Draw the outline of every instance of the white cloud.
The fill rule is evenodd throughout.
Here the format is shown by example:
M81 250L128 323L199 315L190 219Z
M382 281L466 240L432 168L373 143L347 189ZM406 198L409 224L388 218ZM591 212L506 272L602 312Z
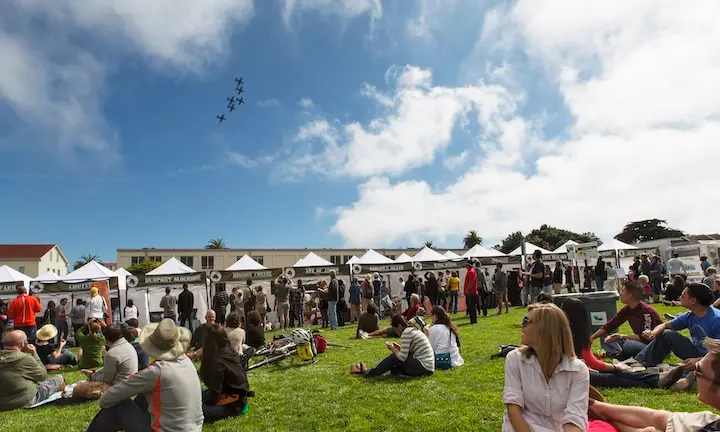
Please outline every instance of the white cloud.
M305 109L308 109L313 107L314 106L313 101L309 98L301 98L299 102L298 103L299 106Z
M361 15L368 14L373 21L380 18L383 12L382 4L382 0L283 0L283 9L282 13L286 26L290 27L294 15L311 11L319 13L326 16L338 16L345 19L351 19Z
M457 168L462 165L466 162L469 155L469 152L466 150L455 156L448 156L443 159L443 164L446 168L451 169Z
M557 83L557 90L572 116L572 124L557 137L543 138L542 122L521 116L512 96L501 97L484 115L480 103L478 120L484 131L477 143L482 160L450 186L435 190L424 180L390 181L387 174L428 163L447 144L424 146L415 131L422 130L422 137L443 135L457 123L471 117L459 115L439 122L436 116L413 117L415 110L429 110L422 95L445 94L457 104L457 96L474 87L452 88L436 87L416 73L411 77L413 97L400 104L402 96L392 95L392 109L370 122L372 132L392 130L384 148L397 146L422 157L406 157L398 167L384 163L360 172L370 178L358 187L358 200L337 210L338 218L332 230L342 236L348 245L386 245L429 238L441 240L476 229L487 239L498 239L515 230L527 231L545 223L581 232L591 230L604 237L616 234L627 221L658 217L668 220L675 227L692 232L717 232L714 216L720 209L720 203L712 197L716 179L714 166L720 158L720 86L720 58L715 54L720 38L716 17L720 15L720 3L712 1L681 3L670 1L646 2L581 2L520 0L513 8L493 10L489 15L492 28L478 32L488 45L498 40L498 45L487 50L500 55L497 63L512 62L519 50L529 55L531 69L523 72ZM339 151L351 154L357 140L340 141ZM526 104L542 111L545 101L529 99ZM500 86L495 94L515 94L515 90ZM378 100L379 110L388 105ZM403 129L388 126L403 123Z
M278 100L274 99L270 98L272 99L261 100L257 102L257 105L263 108L279 107L281 104Z
M236 152L228 152L227 154L231 162L235 164L244 168L252 168L256 167L261 163L258 160L251 158L243 154Z

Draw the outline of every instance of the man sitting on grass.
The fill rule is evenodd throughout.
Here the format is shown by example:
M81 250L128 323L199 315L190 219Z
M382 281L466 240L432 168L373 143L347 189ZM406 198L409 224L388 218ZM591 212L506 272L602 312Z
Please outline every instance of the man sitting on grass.
M702 432L720 431L720 416L709 411L694 413L679 413L655 410L632 406L619 406L590 400L590 410L601 419L611 422L621 432L693 431ZM716 409L720 409L720 340L707 338L703 343L709 353L694 365L694 370L698 380L698 400Z
M372 333L378 330L379 328L377 310L375 305L371 303L372 304L368 304L366 311L359 315L357 328L356 333L356 338L361 338L362 333L366 335Z
M119 324L110 324L105 330L105 335L110 347L104 357L104 363L102 368L95 370L83 370L82 372L87 376L90 381L94 381L103 382L110 386L126 380L132 375L138 372L138 356L134 347L126 339Z
M14 330L6 334L4 341L4 349L0 351L0 411L6 411L29 406L45 400L56 392L64 390L66 382L61 375L47 376L47 371L43 363L37 355L35 347L27 343L27 336L23 331Z

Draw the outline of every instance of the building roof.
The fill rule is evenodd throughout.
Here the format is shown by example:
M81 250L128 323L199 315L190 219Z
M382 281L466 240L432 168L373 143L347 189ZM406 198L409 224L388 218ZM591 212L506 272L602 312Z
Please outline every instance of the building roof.
M4 244L0 246L0 259L40 259L57 245L53 244Z

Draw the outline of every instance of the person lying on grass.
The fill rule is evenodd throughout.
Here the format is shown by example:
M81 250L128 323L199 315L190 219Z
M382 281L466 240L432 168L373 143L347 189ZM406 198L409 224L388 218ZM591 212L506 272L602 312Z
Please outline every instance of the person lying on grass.
M395 331L392 326L390 327L381 329L368 333L364 329L359 329L358 334L360 338L365 339L390 337L397 338L401 335ZM406 320L410 320L416 316L420 317L425 316L426 312L424 308L420 307L419 308L420 296L416 294L411 294L411 304L408 308L402 315ZM368 305L368 311L370 306Z
M422 331L410 326L402 315L396 315L392 317L391 324L394 332L401 335L401 344L386 342L386 347L392 353L375 367L369 370L363 362L351 366L351 373L371 377L380 376L388 372L397 377L402 376L415 377L432 375L435 369L435 358L433 350L428 339Z
M652 432L663 431L686 432L705 432L720 431L720 416L709 411L693 413L683 413L655 410L641 407L613 405L596 401L591 401L590 406L591 412L600 418L611 423L621 432ZM713 408L720 409L720 340L707 338L703 343L709 352L701 360L694 364L694 369L698 385L698 399Z
M587 366L576 357L569 322L564 312L553 304L535 304L529 306L528 311L521 324L523 346L509 353L506 357L504 387L502 397L506 407L502 431L507 432L578 432L588 430L588 412L589 376Z

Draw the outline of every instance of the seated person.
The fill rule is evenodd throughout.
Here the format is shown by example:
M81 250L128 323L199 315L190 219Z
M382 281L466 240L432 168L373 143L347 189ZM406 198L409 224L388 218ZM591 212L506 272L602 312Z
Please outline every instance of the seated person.
M376 307L373 303L369 303L367 307L366 311L361 314L358 319L358 324L356 332L356 338L361 338L361 332L368 334L376 331L379 329L377 311Z
M690 413L662 411L632 406L622 406L594 401L590 403L590 411L598 417L613 424L620 432L633 431L649 432L666 431L708 432L720 430L720 416L709 411ZM708 352L702 359L695 363L693 367L698 380L698 399L716 410L720 408L720 394L717 389L720 384L720 341L716 339L705 339L704 345Z
M368 333L362 330L361 329L358 333L361 339L379 338L399 338L400 334L396 333L395 329L391 326L386 328L381 329ZM405 312L412 310L416 313L408 319L403 312L402 316L408 321L410 321L415 317L420 317L425 316L426 313L424 308L420 307L414 307L410 306ZM419 302L419 295L413 294L411 297L411 303L414 301ZM368 307L373 304L369 304ZM415 305L417 306L417 302Z
M408 324L403 315L396 315L390 320L393 331L401 336L401 344L386 342L386 346L392 353L374 368L368 369L365 364L361 362L352 366L351 373L358 374L368 377L379 376L389 372L394 376L428 376L433 374L435 369L435 356L431 345L427 337L423 332Z
M133 346L123 337L123 333L119 324L110 324L105 330L105 336L109 345L109 349L105 354L103 367L97 370L83 370L82 372L87 376L90 381L96 381L103 382L111 386L126 380L131 376L138 372L138 356Z
M527 314L521 323L522 331L522 347L512 351L506 356L504 390L502 396L506 409L502 432L521 431L550 432L552 431L577 432L588 430L588 409L589 378L588 369L583 362L576 357L569 322L564 312L553 304L535 304L529 306ZM558 392L551 389L563 389Z
M217 323L208 328L203 349L203 356L199 374L201 378L208 388L203 394L203 413L206 423L212 422L246 413L248 408L248 400L249 388L242 357L232 348L227 332ZM236 316L239 322L239 315L231 314Z
M644 332L653 329L662 324L662 320L655 309L643 301L645 294L642 285L636 282L629 282L620 288L620 300L625 306L609 321L594 333L591 337L591 342L601 337L601 344L608 356L623 360L633 357L641 352L651 340L643 337ZM627 335L618 333L610 334L626 322L627 321L634 333Z
M101 409L88 427L87 432L144 431L168 431L201 432L203 423L201 392L200 382L194 365L185 354L190 344L190 333L186 328L177 326L172 319L168 318L158 323L152 323L143 328L140 337L140 345L155 361L148 367L128 379L110 387L98 400ZM134 401L130 398L137 395Z
M680 314L668 323L660 324L651 331L647 330L643 333L643 337L651 341L641 352L634 357L636 361L650 367L659 365L671 352L684 361L684 365L688 370L708 352L703 345L703 340L707 337L720 339L720 311L712 306L712 295L709 287L703 284L691 283L686 287L681 296L681 304L690 311ZM689 339L677 332L684 329L689 329L692 340Z
M673 283L667 286L664 295L664 299L663 303L667 305L679 305L678 300L686 285L686 279L682 275L678 275L673 278Z
M102 367L103 363L103 355L105 350L106 340L105 336L102 334L102 330L105 326L105 322L101 319L97 318L90 318L87 324L83 325L78 331L76 335L80 349L78 353L78 366L82 369L93 369Z
M241 356L243 355L243 344L245 340L245 330L241 328L241 321L240 316L236 313L230 313L226 319L225 331L230 342L231 349Z
M137 319L131 319L127 321L125 326L121 325L123 336L134 348L138 359L138 370L142 370L148 367L150 362L149 355L143 351L139 343L138 323Z
M649 277L646 275L640 275L637 280L637 281L643 288L644 297L643 298L644 301L648 300L652 295L652 288L649 282Z
M191 360L199 359L202 354L201 349L204 341L205 333L210 326L216 322L216 312L211 309L207 311L205 316L206 322L200 325L195 331L192 335L192 339L190 345L191 351L188 352L187 355Z
M255 349L259 349L265 346L264 327L261 315L256 311L252 311L247 314L248 327L246 333L246 339L245 344Z
M553 302L552 295L544 292L542 292L537 295L535 299L535 303L551 303Z
M36 347L27 343L27 335L22 330L13 330L6 334L4 340L4 349L0 351L0 402L0 411L7 411L30 406L43 401L56 392L65 390L65 379L59 375L55 375L48 377L46 368L36 353Z
M420 307L420 296L417 294L412 294L410 297L410 304L406 310L401 314L407 320L409 320L417 315L417 312Z
M459 339L457 328L452 322L451 317L446 312L443 307L438 305L433 307L431 310L432 325L423 329L429 340L435 354L450 353L451 367L458 367L464 365L464 360L460 355L459 347L457 342Z
M45 365L77 365L77 360L74 354L69 350L65 348L66 340L62 338L56 347L54 340L58 332L57 328L51 324L46 324L37 331L36 336L36 347L37 355Z

